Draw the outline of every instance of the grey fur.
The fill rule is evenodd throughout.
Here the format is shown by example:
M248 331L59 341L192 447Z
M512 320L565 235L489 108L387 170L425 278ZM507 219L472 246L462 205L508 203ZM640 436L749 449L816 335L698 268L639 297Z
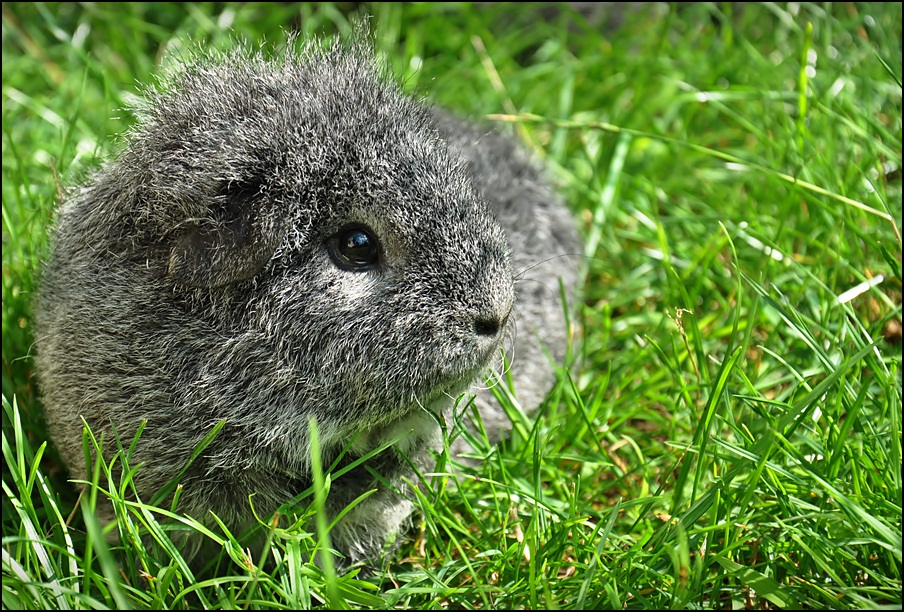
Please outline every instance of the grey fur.
M509 138L461 121L404 95L376 69L365 45L324 50L316 43L272 61L246 51L194 61L152 94L123 152L65 201L59 213L36 307L36 363L51 435L74 478L83 477L82 417L111 450L114 431L127 445L143 420L147 422L130 463L141 466L134 480L144 500L177 475L198 442L221 419L226 426L182 478L180 510L204 521L211 510L235 530L253 521L248 496L261 516L271 512L310 485L309 418L317 419L325 466L345 448L358 457L399 435L404 439L369 462L393 486L386 488L360 467L333 482L327 508L334 515L365 490L379 490L342 520L332 535L334 546L351 561L377 558L414 508L405 496L412 473L402 454L421 470L430 469L441 443L436 414L449 411L455 397L483 381L507 337L518 397L525 408L537 407L555 379L552 362L561 362L567 344L557 278L569 289L576 283L578 242L571 218L531 160ZM333 263L326 244L342 227L353 222L372 227L382 244L381 265L377 270L347 272ZM485 388L476 399L490 434L498 438L509 422Z

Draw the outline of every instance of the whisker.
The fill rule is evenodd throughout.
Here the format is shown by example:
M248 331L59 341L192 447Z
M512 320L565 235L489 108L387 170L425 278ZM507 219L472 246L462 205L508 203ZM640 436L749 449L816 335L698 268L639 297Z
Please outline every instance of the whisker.
M595 258L586 256L582 253L564 253L555 255L539 260L515 273L514 278L515 282L521 281L526 273L538 267L549 263L555 260L568 257L576 257L584 259L597 259Z

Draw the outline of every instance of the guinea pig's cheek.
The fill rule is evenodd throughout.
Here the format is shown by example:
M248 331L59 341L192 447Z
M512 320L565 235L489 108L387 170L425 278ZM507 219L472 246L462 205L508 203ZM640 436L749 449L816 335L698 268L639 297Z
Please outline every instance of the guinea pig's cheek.
M335 270L335 275L330 279L329 288L329 294L342 301L337 305L341 311L362 302L372 295L377 286L378 280L375 274L371 272L359 272Z

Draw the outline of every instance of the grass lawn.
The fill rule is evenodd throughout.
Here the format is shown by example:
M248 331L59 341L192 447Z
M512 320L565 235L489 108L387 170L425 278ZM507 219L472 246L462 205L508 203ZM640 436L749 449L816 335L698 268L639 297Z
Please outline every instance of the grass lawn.
M3 609L138 608L656 608L902 608L901 360L901 3L676 3L604 9L590 24L563 5L488 3L334 3L4 3L2 10L3 416L2 587ZM120 146L138 87L188 39L224 47L232 34L279 43L290 30L333 36L357 10L370 12L378 48L406 88L469 117L490 117L514 132L547 163L586 237L583 296L575 316L581 365L553 391L535 420L512 411L516 432L475 467L446 462L421 490L423 516L385 568L365 577L307 563L320 539L299 527L270 531L267 557L249 556L230 534L210 532L224 552L206 569L187 566L160 526L168 510L120 500L122 529L157 541L147 549L139 538L109 546L91 509L98 491L79 501L45 435L32 373L30 300L37 285L46 232L61 190L74 185Z

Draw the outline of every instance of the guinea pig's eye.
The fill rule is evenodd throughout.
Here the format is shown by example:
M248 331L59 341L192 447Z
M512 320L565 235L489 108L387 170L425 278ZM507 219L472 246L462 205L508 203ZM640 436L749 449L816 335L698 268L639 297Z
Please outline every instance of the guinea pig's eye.
M363 271L375 268L379 262L379 243L372 230L360 225L351 225L343 228L327 240L327 249L335 265L341 269L349 271Z

